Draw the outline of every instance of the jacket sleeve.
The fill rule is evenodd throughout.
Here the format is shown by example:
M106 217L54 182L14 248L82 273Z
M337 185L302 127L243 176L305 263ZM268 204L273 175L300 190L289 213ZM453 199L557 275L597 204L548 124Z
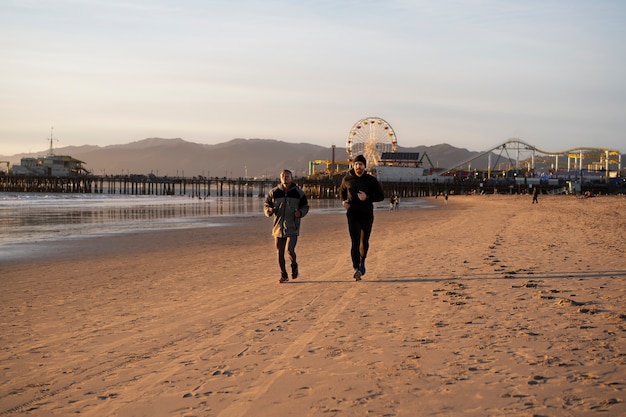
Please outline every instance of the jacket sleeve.
M373 202L379 202L384 200L384 193L382 187L380 183L375 177L371 177L371 194L368 198Z
M273 208L274 208L274 200L272 191L270 191L267 196L264 203L264 213L266 217L270 217L274 215L274 213L269 213L268 209Z
M342 202L346 200L347 200L348 196L347 195L347 187L346 183L347 183L345 176L343 179L342 177L342 181L340 186L339 195Z
M309 209L308 201L306 195L303 191L299 191L301 195L299 203L298 208L301 214L301 217L303 217L308 213Z

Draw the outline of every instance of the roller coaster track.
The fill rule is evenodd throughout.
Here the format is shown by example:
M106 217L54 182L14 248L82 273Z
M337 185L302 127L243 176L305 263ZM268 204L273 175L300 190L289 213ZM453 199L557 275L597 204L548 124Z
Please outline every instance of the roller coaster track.
M519 152L532 152L534 158L534 154L541 154L545 156L559 158L560 156L582 160L584 156L593 156L602 155L606 157L607 162L613 165L617 165L617 172L621 171L621 151L613 149L594 147L579 147L555 152L543 150L525 142L515 138L511 138L503 143L493 147L455 165L447 170L440 173L441 176L455 171L459 168L468 165L475 160L485 156L491 157L495 151L500 150L500 154L496 163L498 162L503 152L507 154L507 161L516 161L515 168L519 163ZM512 158L508 153L508 150L513 150L517 152L516 158ZM609 159L609 157L616 157L616 159ZM491 171L491 163L489 168Z

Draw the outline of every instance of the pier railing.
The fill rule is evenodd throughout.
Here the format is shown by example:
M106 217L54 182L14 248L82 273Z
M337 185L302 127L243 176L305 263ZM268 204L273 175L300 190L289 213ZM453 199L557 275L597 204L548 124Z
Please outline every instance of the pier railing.
M0 192L86 193L132 195L173 195L197 198L218 197L265 197L268 191L279 183L279 179L260 179L204 177L162 177L137 175L119 176L81 176L57 177L0 175ZM416 182L382 182L386 197L396 194L400 197L424 197L448 194L453 195L476 194L526 194L532 190L529 186L505 180L445 182L431 181ZM294 180L305 192L309 198L338 198L341 179L336 177L319 179L301 178ZM586 184L581 189L581 194L587 191L596 194L607 194L626 193L626 187L611 187L604 184ZM539 184L534 186L539 186L542 193L557 193L564 189L564 185Z
M279 181L270 179L264 180L194 177L190 178L180 177L163 177L135 175L123 176L79 176L57 177L29 176L6 176L0 176L0 192L34 192L57 193L79 193L137 195L177 195L195 197L222 196L264 196L266 191Z

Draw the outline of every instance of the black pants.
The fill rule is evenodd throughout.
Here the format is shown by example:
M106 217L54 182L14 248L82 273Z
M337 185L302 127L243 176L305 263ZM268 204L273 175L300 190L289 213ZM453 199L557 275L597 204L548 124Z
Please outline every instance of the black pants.
M296 256L295 249L297 242L298 236L289 236L287 237L276 237L275 240L276 246L278 253L278 262L282 273L286 273L285 249L287 249L288 254L290 258L292 269L296 263Z
M351 242L351 258L354 270L359 267L360 262L365 261L369 247L369 240L371 233L374 219L373 214L365 213L367 214L347 214L348 225Z

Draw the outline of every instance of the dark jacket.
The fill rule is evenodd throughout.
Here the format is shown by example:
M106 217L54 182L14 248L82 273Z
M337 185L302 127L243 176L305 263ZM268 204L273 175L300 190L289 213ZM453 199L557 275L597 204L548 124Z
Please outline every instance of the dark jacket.
M305 194L295 183L291 183L288 190L283 190L282 184L275 187L270 190L264 204L264 212L267 217L274 216L274 222L272 232L272 236L277 237L297 236L299 233L300 223L300 219L306 215L309 210L308 201ZM296 210L299 210L301 214L300 218L295 217ZM269 207L274 209L272 215L268 211Z
M355 173L353 168L342 179L340 190L340 196L342 201L349 201L350 207L347 212L349 214L373 214L373 203L384 200L384 194L381 185L375 177L366 172L359 178ZM358 197L358 191L364 191L368 197L365 201L361 201Z

